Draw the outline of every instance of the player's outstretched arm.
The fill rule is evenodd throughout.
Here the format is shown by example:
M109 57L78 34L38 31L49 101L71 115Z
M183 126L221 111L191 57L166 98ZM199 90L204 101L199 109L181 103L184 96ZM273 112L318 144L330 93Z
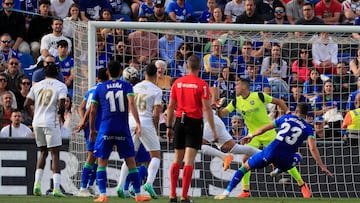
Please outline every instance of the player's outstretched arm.
M31 107L34 106L34 100L33 100L28 97L27 97L24 103L24 107L28 113L31 118L33 119L34 109Z
M286 106L285 102L281 99L273 98L271 103L278 105L283 111L287 114L291 113L288 107Z
M329 171L326 167L322 161L317 147L316 144L315 138L311 137L309 137L308 140L309 149L312 155L312 156L316 162L320 167L323 173L327 175L332 177L334 174Z
M251 134L249 134L245 137L242 139L242 143L246 144L246 143L250 142L253 137L260 135L266 132L267 131L272 129L275 128L274 124L272 123L270 123L266 125L258 129L258 130Z

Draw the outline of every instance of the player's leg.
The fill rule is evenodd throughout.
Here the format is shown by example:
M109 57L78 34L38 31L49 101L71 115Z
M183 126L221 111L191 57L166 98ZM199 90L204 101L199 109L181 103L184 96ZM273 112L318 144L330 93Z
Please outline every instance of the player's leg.
M193 202L189 199L188 195L188 191L191 183L193 171L194 170L195 158L198 150L201 149L202 141L203 130L202 125L202 119L196 119L186 118L185 123L184 125L188 125L185 129L185 133L183 135L185 138L185 143L184 166L182 184L182 192L181 201L186 202Z
M146 196L142 196L140 192L141 192L140 187L141 186L140 177L137 167L136 168L135 155L134 144L131 137L130 132L128 132L128 136L124 137L127 139L123 140L117 140L116 142L117 150L119 154L120 158L124 158L127 166L128 168L128 175L126 179L133 185L136 194L135 199L137 202L142 201L147 201L151 199L150 197Z
M222 194L215 196L215 199L225 199L230 193L238 184L241 180L251 169L256 168L262 168L268 165L268 163L264 161L262 152L259 152L251 157L237 170L232 179L228 185L226 189Z
M62 142L61 131L59 127L46 127L48 128L44 128L44 131L48 148L48 149L51 153L52 159L53 181L53 195L57 197L64 197L65 195L61 192L60 187L61 182L60 169L60 161L59 157L60 149Z
M227 141L229 137L226 136L226 128L224 124L222 123L216 123L215 126L218 137L218 142L216 143L217 149L213 147L206 145L207 143L211 143L213 139L213 134L210 127L208 123L206 122L204 126L203 135L203 145L201 146L201 150L200 152L207 155L212 156L218 157L224 161L224 171L226 171L229 167L233 159L233 155L224 153L218 149L221 149L221 146ZM231 140L232 140L231 136L229 135Z
M87 158L82 170L82 174L81 181L79 196L90 196L92 195L89 190L86 189L92 187L93 187L93 183L96 177L97 163L95 168L95 163L96 159L93 155L94 146L95 142L90 142L90 140L89 139L86 139L87 151ZM84 136L86 137L88 138L88 136Z
M95 161L92 168L91 172L89 176L88 185L88 190L91 195L95 195L95 192L94 183L96 179L96 173L98 165L98 162L95 156L94 159L95 157Z
M146 182L143 187L145 191L149 193L152 198L157 199L158 197L154 189L153 188L153 184L160 166L160 160L161 156L160 149L160 143L159 139L155 130L155 128L151 127L143 127L142 130L142 135L140 138L141 142L145 148L150 154L151 158L150 162L148 166L148 174Z
M54 147L49 149L50 153L51 151L52 161L53 179L53 195L57 197L64 197L65 195L61 192L60 187L61 182L60 169L60 164L59 155L60 147Z
M33 190L33 194L36 196L40 196L42 195L41 190L41 185L40 185L43 175L45 165L48 154L47 145L45 135L43 131L43 128L34 126L35 139L37 146L40 150L40 155L37 161L35 173L35 177Z
M96 202L107 202L106 189L107 179L107 175L106 168L108 160L107 158L103 158L99 157L98 160L98 167L96 173L96 179L98 186L98 187L100 194L97 199L93 200Z

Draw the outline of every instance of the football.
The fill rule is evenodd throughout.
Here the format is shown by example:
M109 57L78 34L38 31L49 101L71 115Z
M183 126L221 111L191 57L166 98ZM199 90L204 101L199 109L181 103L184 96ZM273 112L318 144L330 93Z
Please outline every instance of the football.
M137 69L131 66L128 67L124 69L122 74L124 79L126 80L130 80L130 78L136 77L136 79L139 75L139 73Z

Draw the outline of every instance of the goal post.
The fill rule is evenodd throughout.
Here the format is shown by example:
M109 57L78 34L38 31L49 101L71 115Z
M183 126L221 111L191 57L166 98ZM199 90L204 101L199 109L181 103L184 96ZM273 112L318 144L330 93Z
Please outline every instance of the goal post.
M75 71L73 103L76 109L81 102L87 89L95 84L97 61L96 43L98 42L98 32L99 28L135 30L143 30L154 33L159 37L168 34L172 34L180 37L191 46L191 51L203 59L206 54L210 53L210 39L219 39L228 49L228 54L235 59L241 52L240 48L245 41L249 41L253 43L270 41L281 45L282 51L282 58L288 62L287 67L291 69L291 62L298 58L299 47L304 44L311 49L314 34L323 32L330 33L333 41L338 45L338 61L354 59L357 51L359 42L351 37L351 33L360 33L360 27L356 26L296 25L259 25L235 24L170 23L134 22L116 22L90 21L86 24L77 22L74 23L74 45ZM335 174L334 178L326 177L314 161L305 143L300 150L303 156L301 163L297 166L304 180L308 182L314 197L360 197L360 169L360 156L359 147L348 145L338 138L329 137L325 139L316 139L322 159L327 167ZM199 153L196 158L195 170L189 193L192 196L209 196L218 194L225 189L236 169L241 165L242 155L236 155L230 170L223 172L221 159L203 155ZM250 184L251 197L302 197L301 191L296 182L289 174L284 174L280 177L273 178L268 175L272 167L253 171ZM174 154L172 149L166 144L166 140L161 140L161 166L155 182L154 187L157 193L164 196L169 195L169 170ZM68 180L78 187L81 179L81 171L86 155L84 138L82 133L78 133L70 139L70 151L74 156L70 168L78 172ZM111 154L108 170L108 195L116 195L116 187L122 162L115 153ZM208 36L209 31L220 31L232 34L217 36ZM291 34L284 36L284 33L293 33L296 32L307 33L302 38ZM236 197L241 190L241 183L230 195ZM115 55L115 51L105 48L103 52ZM331 130L333 133L343 131L339 126ZM265 36L258 33L260 32L271 33L271 35ZM108 43L115 47L115 40ZM265 53L260 58L265 58L269 53ZM340 94L350 94L348 90ZM232 48L237 51L230 53ZM170 63L167 71L172 68ZM72 116L77 116L74 111ZM185 41L189 38L193 41ZM347 101L341 101L343 105ZM215 82L210 80L211 85Z

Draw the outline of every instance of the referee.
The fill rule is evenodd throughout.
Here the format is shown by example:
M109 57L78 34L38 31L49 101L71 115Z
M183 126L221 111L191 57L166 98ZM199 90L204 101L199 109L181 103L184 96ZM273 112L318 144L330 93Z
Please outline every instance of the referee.
M194 162L197 151L201 148L203 131L203 111L205 112L214 136L214 141L218 140L213 119L213 115L210 103L209 85L198 77L201 66L200 60L197 56L193 55L187 59L187 68L188 74L176 80L172 86L171 91L166 124L167 124L167 134L168 142L170 142L172 135L172 129L174 129L174 138L173 143L175 150L175 159L170 169L170 202L177 202L176 189L179 177L180 167L183 161L184 161L182 184L182 194L180 202L194 202L188 198L188 190L190 186L194 166ZM174 113L176 118L174 126L173 127Z

